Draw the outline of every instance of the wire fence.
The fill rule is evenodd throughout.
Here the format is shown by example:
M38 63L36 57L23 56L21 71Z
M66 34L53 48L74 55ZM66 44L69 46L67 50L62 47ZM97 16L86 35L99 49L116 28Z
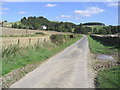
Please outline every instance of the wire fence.
M39 37L36 37L32 38L18 38L14 39L16 38L12 39L8 40L10 39L4 39L2 42L2 48L6 48L11 45L11 46L15 45L19 45L21 47L25 47L29 45L31 45L40 44L41 42L41 44L45 42L50 42L50 38L43 38Z

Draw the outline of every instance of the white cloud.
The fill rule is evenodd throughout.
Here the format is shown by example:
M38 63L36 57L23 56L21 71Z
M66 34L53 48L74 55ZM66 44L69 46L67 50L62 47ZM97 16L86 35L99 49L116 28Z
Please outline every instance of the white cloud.
M26 14L26 12L16 12L19 14Z
M0 2L0 5L6 5L6 3Z
M55 17L57 18L71 18L73 16L67 15L62 15L60 16Z
M107 6L112 7L117 7L118 5L118 3L113 2L111 3L107 3Z
M2 10L9 10L9 8L2 8Z
M2 15L7 15L7 13L3 12L0 11L0 16L1 14L0 18Z
M89 7L85 10L76 10L73 12L77 14L77 15L89 17L94 14L98 14L99 13L104 12L104 10L97 7Z
M56 7L58 5L54 4L47 4L46 7Z
M80 18L76 17L74 18L77 20Z

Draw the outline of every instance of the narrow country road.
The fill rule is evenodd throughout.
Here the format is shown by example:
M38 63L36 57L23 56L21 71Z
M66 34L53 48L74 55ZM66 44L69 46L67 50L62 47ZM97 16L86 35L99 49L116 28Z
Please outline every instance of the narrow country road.
M58 54L50 58L49 60L42 64L37 68L36 69L25 76L20 80L12 85L10 88L89 88L88 77L87 70L88 72L87 66L87 62L88 46L88 41L86 36L83 37L83 38L75 43Z

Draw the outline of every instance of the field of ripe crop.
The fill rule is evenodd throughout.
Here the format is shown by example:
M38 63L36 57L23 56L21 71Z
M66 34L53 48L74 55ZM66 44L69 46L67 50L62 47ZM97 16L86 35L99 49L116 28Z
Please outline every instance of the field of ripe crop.
M5 46L19 44L21 46L26 46L30 44L32 45L43 42L44 41L48 41L49 40L49 36L42 36L44 37L40 36L42 37L3 37L2 40L2 46Z
M3 36L7 36L14 35L12 36L18 35L16 36L26 35L26 29L22 29L8 28L4 28L0 27L0 33L2 30L2 34ZM28 34L34 34L40 32L41 32L48 35L55 34L69 34L67 33L60 32L52 31L38 30L29 30L28 28L27 33Z
M33 45L33 44L42 43L44 41L49 41L49 36L53 34L70 34L68 33L59 32L51 31L37 30L27 30L27 37L26 34L26 29L20 29L8 28L4 28L0 27L0 32L2 32L2 42L1 42L3 47L4 45L5 47L9 45L19 44L21 46L26 46L30 44Z

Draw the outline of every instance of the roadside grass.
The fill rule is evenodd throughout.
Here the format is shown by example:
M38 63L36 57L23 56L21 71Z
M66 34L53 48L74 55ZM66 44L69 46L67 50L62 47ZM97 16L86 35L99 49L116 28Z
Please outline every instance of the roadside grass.
M120 88L120 78L119 80L120 76L120 66L114 66L114 67L103 70L98 72L98 78L97 76L98 80L98 83L97 88Z
M97 79L97 88L116 88L120 87L120 84L118 78L119 80L120 74L120 66L114 66L110 68L109 68L99 71L98 70ZM118 49L114 47L110 46L105 46L99 42L98 42L88 35L89 44L91 52L95 54L111 54L109 55L117 54L118 53ZM98 64L100 63L95 63Z
M91 52L95 54L108 54L113 55L118 53L118 49L112 46L105 46L99 42L93 39L91 39L93 38L88 35L89 44Z
M25 47L27 48L20 47L17 45L8 47L8 49L3 50L2 55L2 75L4 75L8 73L12 70L14 70L21 67L25 66L29 64L38 63L45 60L49 58L58 52L59 52L69 46L77 41L83 37L82 34L81 36L76 38L70 39L64 43L62 44L57 45L57 46L54 44L49 42L48 44L48 42L41 45L37 45L31 46Z

